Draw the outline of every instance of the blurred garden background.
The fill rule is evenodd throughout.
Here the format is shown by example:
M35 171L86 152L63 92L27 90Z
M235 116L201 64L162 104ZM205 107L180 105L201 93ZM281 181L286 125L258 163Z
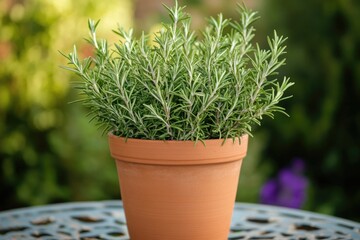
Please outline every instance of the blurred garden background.
M90 0L1 0L0 6L0 210L35 205L72 201L88 201L120 198L115 165L109 154L106 137L86 116L86 109L79 104L68 104L79 98L71 83L76 77L58 67L67 63L58 51L70 52L74 43L83 57L91 55L91 49L83 38L88 36L87 18L102 19L98 28L98 35L117 42L116 35L111 32L118 24L126 28L134 27L138 35L143 30L153 32L159 30L161 21L169 21L160 1L150 0L106 0L102 1ZM275 121L266 119L262 126L254 131L248 155L244 162L240 180L237 201L271 204L299 208L360 221L360 92L360 2L353 0L287 0L249 0L245 2L248 7L259 11L261 18L256 24L256 41L266 47L266 37L276 28L279 34L287 36L287 63L280 74L289 76L296 85L290 90L293 97L283 103L291 117L277 115ZM227 17L237 18L235 0L179 0L193 17L193 28L198 31L205 22L205 18L221 12ZM164 0L167 5L172 5L174 1Z

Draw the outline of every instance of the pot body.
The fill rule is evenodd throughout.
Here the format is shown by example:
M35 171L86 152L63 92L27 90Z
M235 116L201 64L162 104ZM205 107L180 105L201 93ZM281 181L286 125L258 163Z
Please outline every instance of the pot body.
M191 141L170 141L126 139L109 134L109 138L111 154L116 160L121 192L129 233L132 240L182 240L186 239L197 240L224 240L228 237L242 160L246 155L248 136L244 135L241 139L234 142L230 139L223 144L223 140L205 140L205 146L202 142L195 143Z

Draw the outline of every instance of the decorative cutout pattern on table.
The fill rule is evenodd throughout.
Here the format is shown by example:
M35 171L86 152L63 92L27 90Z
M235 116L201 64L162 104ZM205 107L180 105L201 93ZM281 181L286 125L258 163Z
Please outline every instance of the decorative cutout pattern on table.
M97 239L118 240L129 240L122 203L121 201L103 201L101 202L88 202L57 204L37 207L26 208L0 212L0 240L10 239L23 240L39 239L46 240L50 240L61 239L66 240L70 239L93 240ZM292 239L296 240L305 239L327 239L331 240L350 239L360 239L360 224L347 220L309 212L277 207L254 204L236 203L234 210L231 231L228 238L232 240L243 239L262 240L281 239Z

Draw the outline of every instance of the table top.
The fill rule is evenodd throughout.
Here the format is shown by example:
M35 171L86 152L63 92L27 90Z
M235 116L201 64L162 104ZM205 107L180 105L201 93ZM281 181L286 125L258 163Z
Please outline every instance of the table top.
M46 240L63 239L81 239L85 240L104 239L129 240L123 207L121 201L101 201L97 202L80 202L48 205L44 206L24 208L0 212L0 240L11 239L21 240L42 239ZM256 204L242 203L236 203L234 209L231 228L228 238L234 240L239 239L360 239L360 224L343 219L305 211Z

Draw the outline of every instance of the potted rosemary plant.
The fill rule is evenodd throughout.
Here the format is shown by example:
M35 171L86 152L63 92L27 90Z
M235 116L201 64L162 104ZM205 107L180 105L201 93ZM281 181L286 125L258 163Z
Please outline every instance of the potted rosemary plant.
M132 240L143 239L226 239L228 235L242 160L246 154L248 137L254 124L259 124L264 115L272 117L275 112L285 113L283 108L278 105L280 101L285 99L284 92L293 84L286 76L280 81L276 79L277 70L286 62L283 56L285 38L274 33L273 38L268 38L269 50L264 50L252 43L255 30L252 24L257 18L257 13L249 10L243 6L239 6L239 21L232 21L219 14L217 18L210 18L207 26L199 37L190 29L191 19L176 2L173 8L166 7L171 19L170 24L163 24L162 30L155 34L154 42L149 42L148 36L143 34L138 38L134 38L132 30L126 31L120 28L114 32L122 39L111 48L105 39L97 40L96 29L99 22L89 21L90 36L88 40L94 47L95 51L94 56L79 61L75 46L73 52L65 56L69 61L69 66L65 68L78 74L82 79L76 84L83 96L81 101L90 109L90 113L108 134L111 155L116 159L122 197L130 236Z

